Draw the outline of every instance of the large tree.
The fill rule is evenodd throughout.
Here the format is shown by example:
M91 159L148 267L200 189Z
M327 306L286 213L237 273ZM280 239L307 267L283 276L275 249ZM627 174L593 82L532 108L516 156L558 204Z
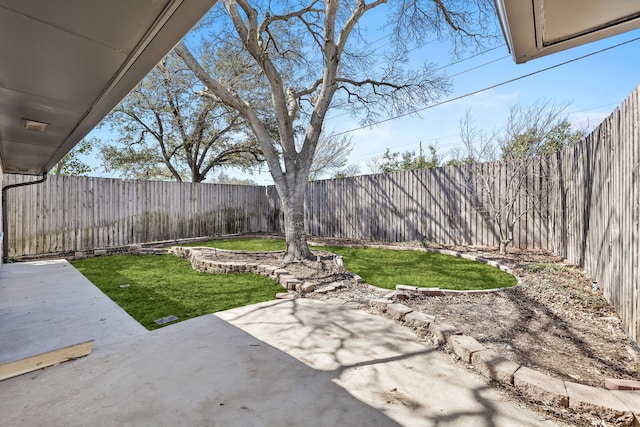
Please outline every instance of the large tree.
M269 1L251 0L224 0L213 10L210 39L219 47L235 46L245 68L236 69L269 90L271 105L267 112L256 105L252 97L236 90L228 74L218 75L197 60L183 41L175 49L206 87L203 94L236 109L245 120L260 144L280 198L285 220L286 249L285 260L289 261L310 258L311 254L306 242L304 215L305 188L325 117L330 108L343 108L370 122L381 114L405 113L433 101L450 89L446 77L427 64L412 68L408 61L408 54L411 48L424 45L435 38L448 39L458 46L468 42L478 42L494 17L492 2L485 0L396 0L388 3L384 0ZM366 16L376 17L367 24L386 28L389 42L381 48L375 48L371 42L373 35L363 24ZM274 118L275 129L265 124L265 117Z
M236 110L210 98L205 98L196 93L200 82L175 54L169 54L156 67L113 111L106 120L117 140L102 144L100 154L105 171L118 170L123 176L141 179L170 179L181 181L202 182L212 170L224 166L236 166L250 168L263 160L258 143L243 125L244 119Z

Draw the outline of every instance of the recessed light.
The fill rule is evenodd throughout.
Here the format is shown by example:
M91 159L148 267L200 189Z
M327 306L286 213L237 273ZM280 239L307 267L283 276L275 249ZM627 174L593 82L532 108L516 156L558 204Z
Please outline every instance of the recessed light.
M41 133L45 131L48 125L48 123L41 122L33 120L27 119L22 119L24 129L27 130L39 132Z

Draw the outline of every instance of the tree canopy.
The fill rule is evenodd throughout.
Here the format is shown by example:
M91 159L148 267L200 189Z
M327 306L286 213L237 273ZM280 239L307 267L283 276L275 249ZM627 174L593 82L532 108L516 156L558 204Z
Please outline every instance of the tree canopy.
M411 170L434 168L441 165L441 157L438 153L437 148L433 145L428 145L426 156L422 149L418 155L413 151L397 152L391 152L389 148L386 149L384 154L380 157L373 158L367 165L372 173L387 173L396 171Z
M466 149L461 153L456 153L454 163L458 164L500 160L507 161L524 158L549 155L574 144L585 136L586 132L581 129L573 129L565 114L567 104L556 103L543 99L529 105L516 104L511 105L503 126L491 131L479 130L469 110L466 115L460 122L461 136Z
M96 169L86 162L82 160L82 156L89 155L92 151L94 146L98 142L94 139L88 140L84 139L77 145L58 162L49 173L58 176L62 175L75 176L87 175Z
M348 156L353 148L353 144L350 138L346 135L336 136L328 135L330 136L321 136L318 142L309 173L309 180L316 180L325 175L338 175L347 171L348 161Z
M202 38L208 40L209 52L215 55L234 52L233 67L226 73L215 73L194 55L195 47L181 42L175 49L206 87L202 95L220 102L237 111L251 129L261 148L280 197L285 220L286 260L297 260L312 257L306 242L304 222L304 198L306 185L327 112L331 109L344 109L368 124L383 114L399 114L414 111L417 106L426 105L450 90L449 80L428 62L417 66L409 61L409 51L434 39L448 39L457 47L482 43L490 31L495 18L492 2L487 0L464 1L456 0L372 0L298 1L222 0L212 11L207 25L201 27ZM386 29L389 42L381 49L375 49L370 42L373 33L367 30L367 23ZM269 103L237 84L249 81L269 95ZM367 22L367 16L376 17Z
M196 91L202 86L190 70L185 67L183 62L173 54L169 54L157 66L109 115L105 121L117 137L115 141L103 142L99 153L106 171L118 171L125 177L144 179L170 179L181 181L201 182L216 168L224 166L236 166L249 168L264 160L257 142L243 127L243 118L233 109L210 98L200 96Z
M504 160L530 156L549 155L574 144L585 136L586 132L580 129L574 130L567 118L563 114L566 108L566 104L555 104L547 100L541 100L529 106L515 105L511 106L502 134L497 137L497 143L500 150L500 157Z

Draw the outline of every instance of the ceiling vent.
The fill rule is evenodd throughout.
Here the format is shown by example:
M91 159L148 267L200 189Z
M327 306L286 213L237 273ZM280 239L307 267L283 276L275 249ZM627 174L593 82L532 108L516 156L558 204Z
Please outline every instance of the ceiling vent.
M41 122L33 120L27 119L22 119L23 124L23 128L26 130L44 133L48 125L48 123Z

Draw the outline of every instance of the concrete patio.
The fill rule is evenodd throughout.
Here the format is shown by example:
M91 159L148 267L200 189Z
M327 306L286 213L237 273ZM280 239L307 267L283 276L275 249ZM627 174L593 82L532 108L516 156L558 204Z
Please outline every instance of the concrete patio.
M94 351L90 356L0 382L2 425L40 426L121 425L295 426L304 424L316 426L444 426L532 426L556 424L506 399L476 375L455 364L391 320L335 304L306 299L272 301L184 321L149 333L63 260L5 265L0 270L0 360L7 361L89 339L95 339Z

